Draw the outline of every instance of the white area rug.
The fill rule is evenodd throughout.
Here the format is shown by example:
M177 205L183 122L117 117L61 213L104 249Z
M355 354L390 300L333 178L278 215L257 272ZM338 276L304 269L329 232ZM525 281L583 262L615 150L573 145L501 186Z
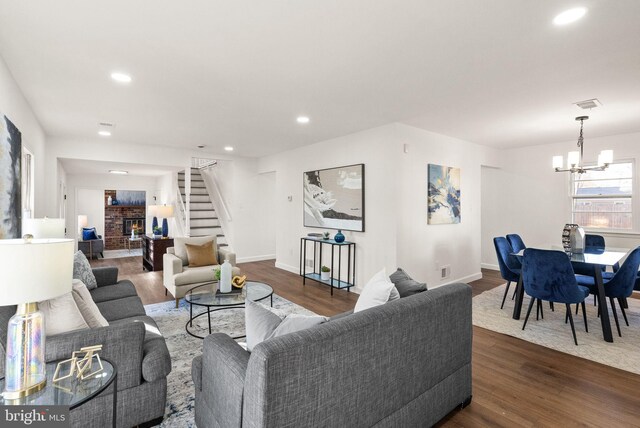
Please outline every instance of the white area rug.
M574 344L570 326L564 322L566 310L564 305L555 304L555 312L551 311L547 302L543 303L544 319L536 320L536 307L533 307L525 331L522 327L529 303L529 296L524 297L521 320L514 320L512 316L515 300L511 300L514 284L510 288L504 308L500 309L501 302L506 284L491 290L487 291L473 298L473 325L488 329L566 353L638 374L640 374L640 302L636 299L628 299L629 307L626 311L630 326L627 327L617 306L618 314L621 325L622 338L618 336L610 306L608 304L613 334L614 343L604 342L600 320L597 316L597 309L593 304L593 295L587 298L586 304L589 333L585 332L582 312L575 316L575 304L572 307L578 345Z
M195 427L194 416L194 386L191 375L191 364L194 357L202 354L202 346L203 340L195 338L186 333L185 326L189 318L189 307L182 299L179 306L176 310L174 301L144 306L147 314L155 320L166 341L172 360L172 370L167 380L167 402L166 417L161 426L166 427ZM245 314L243 309L234 309L212 312L211 316L213 332L220 332L235 336L244 335L245 324L244 319ZM274 294L273 299L273 305L279 315L295 313L314 315L304 308ZM207 316L203 316L196 320L191 331L202 336L208 334ZM262 303L269 306L269 299L265 299ZM200 313L203 308L198 308L194 313Z
M127 257L142 256L142 248L131 248L130 252L128 249L114 250L105 250L103 253L105 259L122 258Z

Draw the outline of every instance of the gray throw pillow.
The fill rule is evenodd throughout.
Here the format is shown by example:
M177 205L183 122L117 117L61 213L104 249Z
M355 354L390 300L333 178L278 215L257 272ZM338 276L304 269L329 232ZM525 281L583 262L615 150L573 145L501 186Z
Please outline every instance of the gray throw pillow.
M427 286L426 283L421 283L412 279L403 269L399 268L389 277L392 283L393 282L401 297L405 297L422 292L427 290Z
M90 265L86 257L82 251L77 251L74 255L73 275L73 279L78 279L86 285L87 289L91 290L97 288L97 282Z
M252 352L253 348L263 341L290 333L303 330L328 321L328 318L316 315L312 316L296 314L291 314L281 318L262 305L252 301L246 300L245 307L246 341L247 351Z

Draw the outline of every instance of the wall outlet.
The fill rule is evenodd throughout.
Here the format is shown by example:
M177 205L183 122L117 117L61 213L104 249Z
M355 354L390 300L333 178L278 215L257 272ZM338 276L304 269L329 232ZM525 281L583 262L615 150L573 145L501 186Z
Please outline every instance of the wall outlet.
M450 265L444 265L440 267L441 277L441 279L445 279L450 277Z

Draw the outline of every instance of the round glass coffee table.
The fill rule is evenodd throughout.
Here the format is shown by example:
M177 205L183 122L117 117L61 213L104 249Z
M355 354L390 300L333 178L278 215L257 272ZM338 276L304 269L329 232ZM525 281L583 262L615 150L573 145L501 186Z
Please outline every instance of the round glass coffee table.
M221 293L217 292L217 287L218 281L200 285L189 290L185 296L185 300L190 308L190 317L185 326L186 332L192 336L203 340L205 336L198 335L188 329L193 326L193 321L198 318L206 315L208 319L208 330L210 335L212 333L211 320L211 313L217 311L231 309L243 309L245 304L246 299L256 302L269 298L271 307L273 304L273 290L270 285L256 281L247 281L239 293ZM194 316L194 306L206 307L206 311L199 313ZM232 337L234 339L239 339L245 337L244 335Z

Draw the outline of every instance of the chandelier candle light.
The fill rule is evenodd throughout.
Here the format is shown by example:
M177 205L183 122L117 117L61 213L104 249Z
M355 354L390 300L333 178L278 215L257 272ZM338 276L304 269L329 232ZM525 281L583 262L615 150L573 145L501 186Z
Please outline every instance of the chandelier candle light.
M575 118L576 121L580 121L580 132L577 144L579 151L572 151L568 153L567 160L567 164L566 168L563 168L563 156L553 156L553 167L556 172L568 172L581 174L590 171L604 171L613 161L613 150L602 150L598 156L597 165L589 166L583 165L583 145L584 141L583 136L583 122L589 118L588 116L580 116Z

